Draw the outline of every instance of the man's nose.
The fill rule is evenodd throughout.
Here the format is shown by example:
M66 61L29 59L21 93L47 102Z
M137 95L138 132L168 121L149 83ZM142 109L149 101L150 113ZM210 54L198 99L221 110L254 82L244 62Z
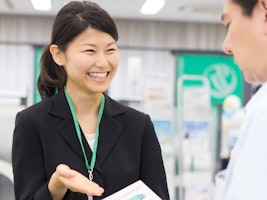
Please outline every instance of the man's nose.
M225 53L229 55L232 55L232 52L230 43L228 39L226 37L223 43L222 49L224 52Z

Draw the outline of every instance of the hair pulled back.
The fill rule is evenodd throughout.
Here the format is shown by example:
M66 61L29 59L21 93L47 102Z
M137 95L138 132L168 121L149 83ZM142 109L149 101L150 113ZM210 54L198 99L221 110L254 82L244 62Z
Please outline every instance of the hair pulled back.
M40 61L40 74L38 78L37 84L38 90L42 98L42 99L53 96L57 90L63 89L66 84L67 75L63 67L57 65L54 61L51 54L49 49L51 44L56 44L61 51L65 52L70 42L76 37L89 27L102 31L112 36L116 42L118 39L118 35L117 28L114 22L108 13L103 9L95 3L88 1L84 1L80 2L76 1L72 1L65 5L58 13L53 24L52 30L51 41L49 45L45 48Z

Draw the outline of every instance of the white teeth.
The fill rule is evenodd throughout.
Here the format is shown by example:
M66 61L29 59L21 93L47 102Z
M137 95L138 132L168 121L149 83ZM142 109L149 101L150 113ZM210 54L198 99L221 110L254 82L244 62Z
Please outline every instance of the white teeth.
M93 78L105 78L106 77L108 73L106 72L104 73L92 72L87 74L89 75L89 76Z

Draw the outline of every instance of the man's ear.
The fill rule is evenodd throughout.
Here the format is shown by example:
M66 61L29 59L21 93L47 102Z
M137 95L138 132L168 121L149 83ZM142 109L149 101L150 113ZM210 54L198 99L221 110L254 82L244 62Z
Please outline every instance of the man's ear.
M64 56L63 52L59 49L58 45L52 44L49 49L51 54L53 58L53 59L57 65L62 66L64 65Z
M260 11L262 11L264 15L264 23L263 21L264 25L264 34L267 35L267 0L258 0L258 4Z

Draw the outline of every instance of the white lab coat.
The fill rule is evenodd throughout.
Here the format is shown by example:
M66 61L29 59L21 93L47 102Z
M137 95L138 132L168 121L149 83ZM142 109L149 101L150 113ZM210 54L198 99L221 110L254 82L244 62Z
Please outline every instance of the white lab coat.
M267 200L267 83L265 83L251 99L245 107L245 112L246 112L244 121L240 129L240 137L234 147L227 169L217 174L216 179L217 199L224 200Z

